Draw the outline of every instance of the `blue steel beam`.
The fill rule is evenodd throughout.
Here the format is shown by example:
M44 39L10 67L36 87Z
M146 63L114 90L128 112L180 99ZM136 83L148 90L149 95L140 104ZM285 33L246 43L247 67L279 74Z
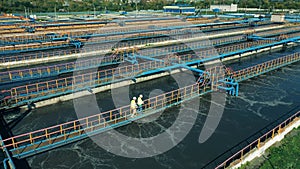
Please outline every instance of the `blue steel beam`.
M46 78L60 75L61 74L69 73L71 72L89 69L99 67L107 66L117 64L123 62L122 58L117 58L121 60L119 61L113 61L115 60L109 61L100 61L102 62L97 61L93 59L87 60L82 61L84 62L88 62L88 61L92 62L94 60L94 63L86 66L85 65L80 67L76 65L82 64L79 62L71 62L64 64L56 65L59 67L72 67L68 69L59 69L59 71L52 69L56 66L49 66L41 67L37 68L27 69L27 72L31 72L29 71L35 72L39 72L36 70L46 71L48 67L50 71L50 73L33 73L32 75L28 75L28 73L26 77L24 74L21 78L18 72L18 71L5 72L1 72L0 75L0 80L1 78L0 84L5 84L14 82L18 82L22 81L23 82L29 80L35 79ZM13 74L12 75L10 79L9 74ZM18 74L18 76L14 76L14 74Z
M187 66L195 64L203 64L203 63L219 59L221 59L232 56L232 55L236 55L244 53L251 51L259 50L260 49L270 47L300 40L300 36L298 37L292 38L278 42L277 42L270 44L253 47L251 47L247 49L237 51L212 57L184 63L183 66ZM66 94L86 89L86 85L84 88L76 89L76 91L72 90L72 89L64 91L65 92L60 93L56 93L51 95L41 96L37 98L32 98L29 100L24 100L15 104L13 104L8 107L1 107L5 109L23 105L29 102L34 102L46 99L52 97L59 96L63 94ZM173 65L168 67L153 69L155 70L148 70L142 73L132 77L128 77L124 79L119 79L112 81L104 83L108 84L134 78L142 76L149 75L156 73L158 73L164 71L170 71L171 69L175 69L179 67L181 65ZM94 85L89 87L96 87L100 86L98 84L94 84ZM103 85L105 85L104 84L100 84Z
M156 61L165 62L163 60L154 58L152 57L143 56L138 54L139 55L135 54L133 54L137 57L135 58L139 58L145 60Z
M199 73L200 74L204 73L204 71L199 69L194 68L186 65L179 65L179 66L192 71L195 72Z
M275 38L267 38L255 35L250 35L252 36L247 36L247 39L250 40L255 40L253 41L260 40L278 40Z
M91 37L95 37L93 36L102 37L108 36L121 35L137 33L146 33L151 32L166 31L178 29L192 28L201 27L217 26L221 25L236 24L240 24L250 22L248 21L234 21L230 22L226 22L216 23L198 24L191 25L173 26L161 28L157 28L144 30L133 30L126 32L116 32L100 34L93 34L88 36ZM83 36L73 36L73 38L83 38Z
M269 44L262 45L248 48L246 49L240 50L233 52L225 54L221 54L221 55L208 58L202 59L203 63L206 62L218 59L223 59L229 56L242 54L248 52L259 50L265 48L271 47L279 45L281 45L293 42L298 42L300 40L300 36L292 38L291 38L277 42L276 42Z
M76 36L71 36L71 38L84 38L97 37L101 37L117 35L121 35L137 33L157 32L162 31L166 31L178 29L192 28L203 27L210 27L223 25L238 24L248 23L250 21L232 21L228 22L213 23L201 24L185 25L177 26L173 26L165 27L159 28L161 27L151 29L137 30L133 30L126 32L121 31L121 32L106 33L96 34L98 33L93 34L89 34ZM219 29L223 29L221 28L216 28Z
M16 169L14 162L12 159L11 155L8 149L7 148L3 148L4 153L6 157L3 161L3 165L5 169L7 168L7 161L9 164L9 168L12 169ZM5 146L3 142L1 141L3 140L1 134L0 137L0 146Z
M51 144L47 144L44 146L39 147L31 150L19 153L15 153L13 157L20 158L24 158L35 155L35 154L43 152L71 143L85 138L88 136L94 135L111 129L117 127L123 126L129 124L133 121L153 114L156 113L162 109L176 105L183 102L199 96L199 95L203 95L212 92L212 90L208 90L208 91L194 95L192 95L177 102L168 104L166 107L156 109L152 109L152 111L146 113L140 114L133 118L124 120L114 124L105 126L104 127L88 131L88 135L85 131L82 135L78 135L70 138L67 137L64 139ZM13 152L17 152L23 149L25 149L29 146L40 145L50 140L44 139L41 141L35 141L31 143L30 144L30 145L24 145L16 147L15 147L9 151ZM220 86L217 88L222 89L228 91L234 91L233 87L228 87ZM52 140L58 139L64 137L65 133L63 136L62 132L61 134L56 136L57 137L51 137ZM78 130L74 130L69 133L66 133L68 135L76 133L78 133Z
M11 80L2 78L0 82L0 84L2 84L14 82L26 80L36 79L41 78L57 76L57 75L67 73L74 71L73 69L65 69L67 70L58 71L60 72L56 71L54 73L48 74L34 74L30 76L28 76L21 78L14 78L13 76ZM147 56L137 55L135 54L137 58L138 58L146 60L152 60L164 62L163 60L162 60ZM97 65L98 66L105 66L113 64L119 63L121 62L105 62L105 63ZM240 40L236 40L238 41L235 41L228 43L225 42L221 44L215 45L215 47L222 45L227 45L233 43L240 42ZM87 66L81 69L82 70L96 67L94 66ZM134 63L136 63L129 60L128 60L129 62ZM44 67L40 67L40 69L42 68ZM4 71L2 74L5 73ZM35 69L34 67L33 70ZM8 74L8 72L6 73ZM8 75L6 76L8 77Z
M277 36L283 34L289 34L293 33L300 32L300 30L296 31L288 31L275 33L271 34L267 34L260 36L260 38L256 40L278 40L275 38L269 38L267 37ZM155 38L162 37L169 35L170 34L156 34L158 35L151 36L135 37L130 37L123 39L126 40L136 40L152 38L157 37ZM116 40L104 40L105 41L94 42L90 42L88 41L83 44L85 44L89 45L98 44L114 42L116 42ZM227 43L225 42L220 44L221 45L225 45L233 43L236 43L234 42ZM203 33L203 32L199 30L200 31L193 31L194 34L199 33ZM186 33L178 33L175 35L179 35L184 34ZM238 42L242 42L240 41L235 41ZM119 39L117 40L118 42L119 40ZM217 46L219 45L214 45Z
M300 40L300 36L297 37L288 39L282 41L269 44L252 47L245 49L219 55L193 61L188 62L184 64L186 66L198 64L203 64L212 61L220 59L222 59L235 55L237 55L249 52L254 51L265 48L272 47L278 45L280 45L292 42L296 42ZM178 68L178 65L168 66L170 67L161 68L145 72L142 73L138 76L136 77L148 75L164 71L168 71L172 69Z
M27 39L26 41L10 42L0 41L0 45L13 45L29 43L34 43L38 42L39 43L44 42L48 42L53 40L55 40L50 37L46 37L48 38L32 39ZM218 28L212 28L205 30L196 30L189 33L203 33L207 32L224 30L241 28L248 27L246 26L232 26L234 27ZM151 38L170 35L175 35L176 34L164 34L162 35L157 34L153 36L145 36L137 38L126 38L126 40L131 40L145 38ZM69 37L74 38L79 38L94 37L98 37L97 35L89 34L89 35L71 36ZM99 43L103 43L119 41L121 39L116 39L118 40L109 40L101 42L97 42ZM89 43L88 41L86 44L94 44L93 42ZM180 35L182 33L176 33L177 36L178 35ZM265 24L260 24L263 25L268 25L269 23ZM121 33L118 35L122 35ZM63 37L61 38L65 38L67 37Z
M71 43L75 40L72 41L71 40L69 44L64 44L56 46L51 46L36 48L32 48L28 47L27 49L17 50L6 50L0 53L0 55L16 54L17 53L30 52L46 50L52 49L56 49L70 47L74 47L79 48L85 44L98 44L112 42L119 41L120 39L116 40L109 40L97 42L88 42L84 43L77 40L75 41L79 41L80 45L78 45L74 43ZM106 36L111 36L109 32L108 35L106 34L99 34L87 35L90 37L97 37ZM146 37L142 37L143 39L147 38L151 38L156 37L167 36L165 35L154 35L152 36ZM134 40L141 39L141 37L130 38L130 36L128 39L126 38L123 40ZM85 35L81 36L71 36L71 37L76 39L79 38L85 38ZM65 41L67 37L63 37L63 38L56 39L55 41L59 40L60 41ZM142 32L151 32L154 30L145 30ZM126 32L129 34L135 33L137 32ZM54 40L53 38L49 38L51 39L50 41ZM42 40L38 40L38 42L42 42ZM47 40L44 42L48 42L50 40ZM14 44L15 46L15 42L10 44ZM204 31L199 31L199 33L202 32ZM114 35L118 35L120 34L116 34ZM141 33L140 31L139 33Z
M37 28L55 27L66 26L83 25L92 25L101 24L116 23L120 22L120 20L114 20L110 21L97 21L79 22L61 23L45 23L47 24L40 22L42 23L36 22L34 27ZM166 17L162 18L152 17L153 18L149 18L133 19L122 19L121 21L126 22L130 22L145 21L149 21L154 20L152 21L159 20L178 20L181 18L170 17Z

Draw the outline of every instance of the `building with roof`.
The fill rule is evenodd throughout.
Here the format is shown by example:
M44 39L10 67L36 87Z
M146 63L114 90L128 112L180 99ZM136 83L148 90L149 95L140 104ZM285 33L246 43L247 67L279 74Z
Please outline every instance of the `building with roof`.
M210 6L210 10L213 11L216 9L219 9L219 11L226 12L237 12L238 10L238 5L236 4L232 4L230 5L212 5Z
M183 14L194 14L195 12L195 7L194 7L187 5L174 5L170 6L164 6L163 8L165 13Z

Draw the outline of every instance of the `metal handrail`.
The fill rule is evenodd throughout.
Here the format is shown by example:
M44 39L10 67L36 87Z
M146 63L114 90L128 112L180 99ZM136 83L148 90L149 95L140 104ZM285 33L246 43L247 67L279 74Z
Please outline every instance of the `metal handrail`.
M83 134L79 132L81 131L101 126L104 127L114 124L118 123L122 119L127 121L133 112L130 109L129 105L112 110L76 120L46 128L23 134L6 139L3 140L4 145L0 148L7 148L11 150L14 149L22 148L22 146L28 147L28 145L33 145L38 142L42 142L44 140L48 141L52 139L60 137L64 138L71 137L71 134L77 133L78 134ZM144 113L151 111L157 110L171 105L175 103L178 103L186 99L197 96L202 93L210 91L210 87L206 86L202 87L198 84L194 84L189 86L172 91L144 100ZM50 141L49 144L55 143Z
M222 163L216 167L214 168L217 169L226 168L230 166L231 164L237 162L235 161L241 162L239 161L243 160L247 153L249 153L255 149L259 149L262 146L263 142L269 140L267 139L272 139L277 135L281 134L283 129L284 128L294 121L294 119L300 116L300 111L298 111L283 122L278 125L271 130L270 130L262 136L257 139L230 157Z

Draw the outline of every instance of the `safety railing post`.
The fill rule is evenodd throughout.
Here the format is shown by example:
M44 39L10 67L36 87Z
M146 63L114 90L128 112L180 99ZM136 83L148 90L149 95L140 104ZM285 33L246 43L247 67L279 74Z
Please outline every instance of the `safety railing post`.
M60 132L62 135L63 131L63 127L64 126L60 125Z
M87 129L89 127L89 123L88 118L85 119L86 127Z
M33 142L32 133L29 133L30 142L32 145Z
M66 131L64 130L63 134L64 132L64 139L65 141L67 136L66 135Z
M281 134L282 130L281 132L282 128L281 130L281 125L279 125L278 130L278 134Z
M48 140L48 131L49 130L45 129L45 136Z
M109 115L110 113L110 122L112 119L112 111L110 111Z
M242 161L243 160L244 150L244 148L241 152L241 156L240 160Z
M12 142L13 148L16 148L17 146L15 142L14 138L12 138Z

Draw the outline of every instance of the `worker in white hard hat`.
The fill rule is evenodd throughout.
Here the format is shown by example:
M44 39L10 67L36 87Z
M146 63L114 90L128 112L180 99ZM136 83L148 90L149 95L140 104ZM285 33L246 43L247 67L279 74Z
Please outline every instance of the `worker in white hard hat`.
M130 107L130 111L132 115L131 116L132 118L135 114L136 115L137 104L136 103L136 97L133 97L132 101L131 99Z
M142 111L143 107L143 103L144 103L142 99L144 97L142 96L144 95L140 94L137 101L138 109L138 111Z

